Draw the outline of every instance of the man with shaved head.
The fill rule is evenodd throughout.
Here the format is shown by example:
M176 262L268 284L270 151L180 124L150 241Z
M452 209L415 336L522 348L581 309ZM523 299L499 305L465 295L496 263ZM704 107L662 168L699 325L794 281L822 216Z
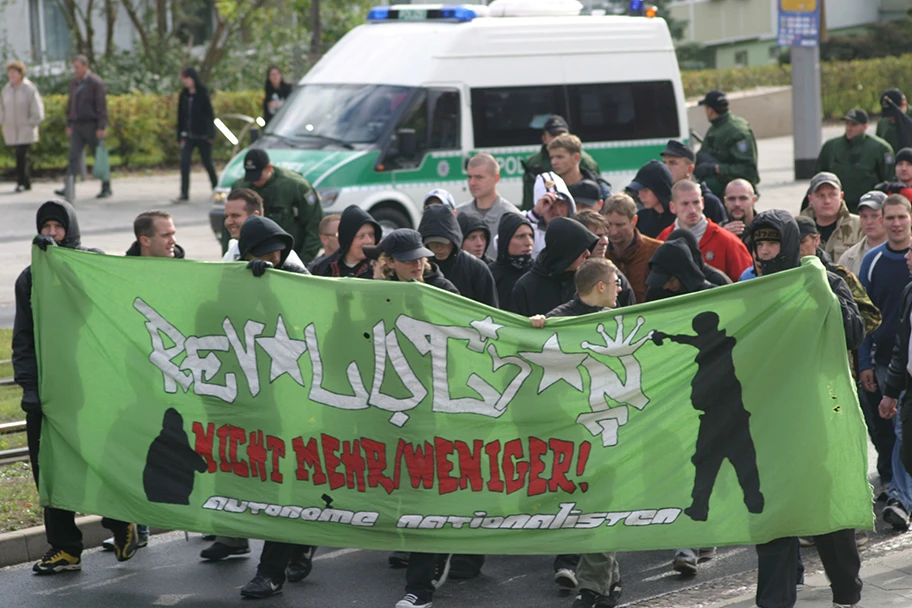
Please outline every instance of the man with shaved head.
M489 154L483 153L475 156L470 159L467 166L468 184L470 192L474 199L455 208L458 216L464 213L472 214L481 219L488 227L491 234L497 234L501 217L506 213L520 213L517 207L499 195L497 191L497 184L500 179L500 166L497 160ZM486 255L491 258L496 258L496 250L492 239L486 250Z
M743 178L738 178L728 183L725 190L723 200L729 219L721 226L738 237L746 244L749 233L748 229L756 214L755 205L758 198L751 183Z

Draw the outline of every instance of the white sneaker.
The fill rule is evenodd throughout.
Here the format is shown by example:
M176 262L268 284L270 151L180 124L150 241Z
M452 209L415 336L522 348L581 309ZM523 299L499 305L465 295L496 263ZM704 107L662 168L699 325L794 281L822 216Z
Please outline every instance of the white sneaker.
M566 588L574 588L578 585L576 575L572 570L565 568L559 570L555 573L554 578L555 582L560 586Z
M395 608L431 608L433 602L429 601L423 603L418 600L417 596L408 593L404 598L396 603Z
M832 608L857 608L859 604L840 604L834 603Z

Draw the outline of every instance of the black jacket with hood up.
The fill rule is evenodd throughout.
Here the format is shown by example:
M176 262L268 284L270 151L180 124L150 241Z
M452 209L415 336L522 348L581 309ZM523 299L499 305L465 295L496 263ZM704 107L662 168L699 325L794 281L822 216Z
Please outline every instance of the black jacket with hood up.
M779 232L780 238L780 254L773 259L760 262L762 276L800 267L800 236L797 223L792 215L784 210L775 209L761 212L755 218L750 227L751 236L760 228L771 228ZM846 338L846 348L851 351L857 349L865 338L864 322L848 286L843 279L827 269L827 278L831 289L839 301Z
M691 253L688 242L681 238L667 240L658 248L649 263L650 275L654 273L660 273L674 276L680 281L684 289L684 293L692 293L712 288L717 286L708 281ZM645 298L647 302L663 299L681 294L670 292L660 287L649 287Z
M374 230L374 244L380 243L382 230L380 226L368 212L355 205L351 205L343 211L339 222L338 231L339 249L328 256L323 256L315 261L309 268L310 272L316 276L333 277L352 277L373 279L373 271L370 260L365 258L350 268L344 261L344 256L350 248L357 232L366 224L370 224Z
M265 241L278 238L283 244L280 266L276 269L299 274L310 274L307 269L287 261L288 256L294 246L294 240L292 236L281 228L276 222L268 218L254 215L248 218L242 225L238 243L240 259L244 260L249 252Z
M679 229L672 231L669 235L668 240L683 240L689 249L693 260L700 270L706 280L714 286L721 286L733 283L731 279L723 272L705 263L697 240L695 236L690 230L684 229ZM678 294L667 291L662 287L647 287L647 291L645 297L645 301L652 301L664 299Z
M134 240L129 249L125 252L125 256L134 257L141 257L141 250L139 242ZM174 255L174 259L185 259L185 250L179 245L175 243Z
M531 269L533 261L531 255L521 256L509 256L509 243L520 226L525 225L533 228L531 222L523 215L512 213L506 213L501 216L498 231L497 258L489 267L495 282L498 292L499 308L511 312L517 312L513 304L513 289L517 281Z
M457 289L461 295L480 303L498 308L498 296L493 277L486 264L461 248L462 240L462 233L456 218L446 205L435 204L425 208L418 230L424 240L430 237L442 237L448 239L453 245L453 253L445 260L435 260L443 274Z
M12 341L12 361L15 381L23 390L23 409L28 410L29 405L37 410L41 406L38 394L38 369L34 337L34 322L31 304L32 280L31 266L27 266L21 273L15 283L16 308ZM75 211L71 204L63 200L50 200L41 205L36 214L37 233L40 233L43 225L50 220L56 220L66 229L66 236L57 246L71 249L104 253L100 250L81 247L81 235Z
M561 217L553 220L549 223L545 236L546 247L542 250L529 271L516 282L512 294L514 311L524 316L532 316L538 314L546 314L571 299L576 292L573 271L567 271L568 267L587 249L591 251L598 242L598 237L575 220Z
M489 227L481 217L474 213L459 213L456 218L462 234L464 238L474 231L482 231L486 239L486 250L491 243L492 235ZM479 259L487 265L490 265L493 261L485 254ZM519 215L514 213L513 215Z

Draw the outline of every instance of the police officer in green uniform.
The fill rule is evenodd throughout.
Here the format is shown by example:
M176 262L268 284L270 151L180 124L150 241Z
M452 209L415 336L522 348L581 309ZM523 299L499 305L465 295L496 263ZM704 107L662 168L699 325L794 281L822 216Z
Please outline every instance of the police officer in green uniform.
M258 193L263 199L265 216L273 220L284 230L294 237L294 249L303 262L308 263L315 257L321 247L319 236L319 224L323 217L322 206L318 195L309 182L296 172L280 167L273 166L266 151L254 148L248 151L244 160L245 176L234 183L231 189L248 188Z
M899 140L899 137L894 118L884 115L878 122L876 130L876 135L888 143L895 153L901 148ZM885 91L881 96L881 103L882 107L886 107L890 104L894 105L902 112L911 117L912 117L912 108L910 108L905 96L898 88L892 88Z
M706 181L711 191L719 197L724 196L725 186L731 181L738 178L746 179L755 187L760 181L757 167L758 157L756 141L750 126L746 120L729 112L729 103L725 93L718 90L712 90L698 103L705 108L707 118L712 123L704 138L693 174L700 181Z
M877 184L892 179L893 173L893 149L887 142L875 135L866 134L869 116L861 108L853 108L845 116L845 135L831 139L824 143L816 162L815 173L831 172L837 175L842 183L845 201L851 213L856 213L859 199Z
M522 210L531 210L534 206L533 188L536 177L540 174L552 171L551 161L547 147L550 142L559 135L569 133L569 126L565 118L552 113L542 125L543 131L541 136L542 146L540 151L532 155L522 163L525 170L524 176ZM581 151L580 169L589 171L596 176L600 175L600 170L594 159L587 152Z

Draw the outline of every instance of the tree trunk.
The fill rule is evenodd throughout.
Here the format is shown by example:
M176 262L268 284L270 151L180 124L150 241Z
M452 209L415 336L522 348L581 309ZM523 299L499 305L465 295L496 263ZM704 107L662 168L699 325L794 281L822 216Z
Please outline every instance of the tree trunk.
M117 9L114 0L104 0L105 5L104 9L106 20L106 26L105 30L106 34L105 41L105 47L104 54L106 58L110 56L114 49L114 44L113 40L114 36L114 29L117 16Z
M308 55L309 64L312 66L319 60L322 55L322 28L320 12L320 4L319 0L311 0L310 22L311 28L311 40Z

